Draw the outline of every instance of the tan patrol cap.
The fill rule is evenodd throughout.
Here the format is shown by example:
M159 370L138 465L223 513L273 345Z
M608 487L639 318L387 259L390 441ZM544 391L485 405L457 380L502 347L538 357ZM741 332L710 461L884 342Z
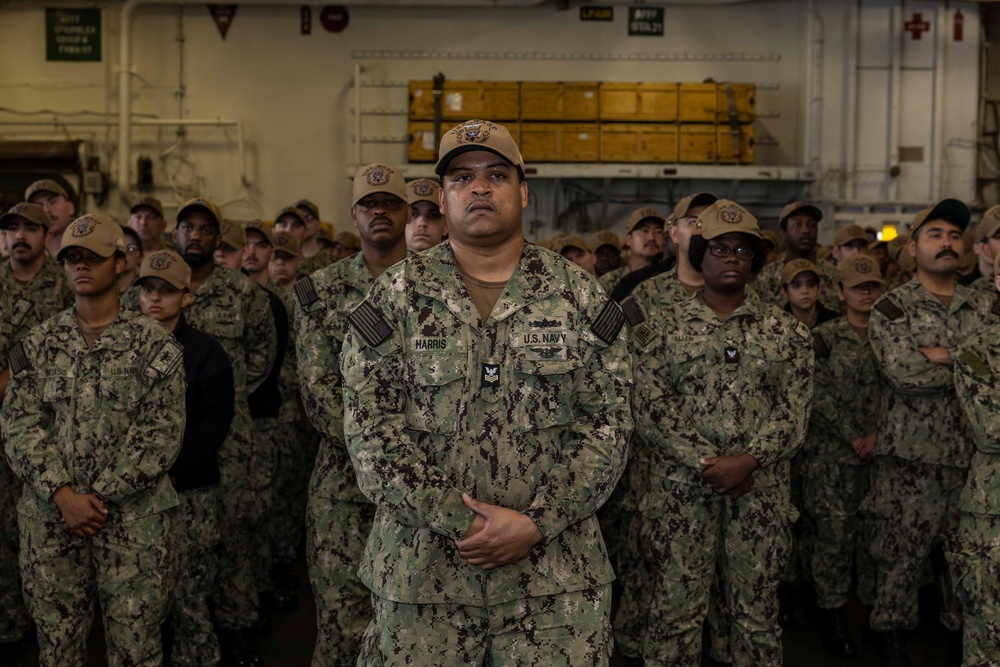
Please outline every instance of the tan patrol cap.
M110 257L117 251L124 253L125 249L124 235L119 224L104 215L89 214L80 217L75 220L67 227L62 236L61 243L61 248L56 258L59 262L63 261L65 255L70 248L77 247L89 250L104 258Z
M336 234L333 238L333 242L351 250L361 250L361 244L357 235L347 231L343 231Z
M589 245L578 235L573 235L571 236L566 236L561 238L559 242L559 248L558 252L561 254L567 247L573 247L588 253L591 249Z
M779 225L783 225L787 218L796 213L803 210L807 212L818 222L822 220L823 214L821 210L814 205L805 202L797 201L786 205L782 210L779 217Z
M5 213L0 218L0 229L5 229L19 218L27 221L31 223L39 225L48 231L50 224L49 218L41 205L25 202L21 202L13 206Z
M836 281L846 288L853 287L868 282L878 282L882 284L886 284L877 261L865 254L856 254L838 263Z
M191 270L187 263L176 252L165 250L159 250L145 256L140 266L138 283L147 278L160 278L178 289L190 289Z
M907 245L904 244L897 247L893 254L893 258L897 263L902 271L909 273L913 273L916 269L915 258L909 253Z
M886 241L878 239L872 241L868 244L867 249L869 251L875 250L878 246L886 246L888 249L889 243Z
M220 237L222 242L236 250L242 250L245 245L246 239L245 229L240 221L224 218L221 223L220 228Z
M654 208L645 207L633 211L628 220L626 227L626 235L630 234L639 223L649 219L655 220L661 226L666 222L666 218L661 212Z
M392 194L407 202L407 190L405 180L401 173L396 169L384 164L374 163L357 168L353 181L353 187L352 206L356 205L361 199L371 194L380 193Z
M317 233L317 239L325 240L332 243L333 241L333 225L328 222L323 222L321 221L319 229Z
M668 219L671 224L675 224L677 220L687 216L690 209L701 206L708 206L716 202L719 199L714 195L707 192L700 192L694 194L688 195L678 201Z
M867 233L863 228L857 225L847 225L836 230L834 237L834 246L842 246L850 242L859 240L864 242L867 246L868 242Z
M757 219L745 209L735 202L724 199L720 199L708 206L697 218L695 225L695 233L700 235L707 240L729 233L746 233L758 238L762 238Z
M146 195L147 196L142 196L133 201L130 208L130 213L135 213L137 209L145 207L154 211L159 217L164 218L164 211L163 206L160 200L154 197Z
M475 119L463 122L442 135L439 147L439 159L435 167L435 173L439 176L444 174L451 160L462 153L479 150L486 150L499 156L512 165L516 167L523 173L524 161L516 143L507 128L491 121Z
M595 251L605 245L613 246L618 251L621 247L621 241L615 233L609 230L599 230L592 235L590 245Z
M439 198L440 186L435 182L428 179L418 179L407 183L407 202L412 205L417 202L424 201L431 203L436 206L439 204Z
M313 202L307 199L301 199L293 205L304 212L308 212L315 218L319 219L319 210L317 205Z
M983 241L996 235L1000 228L1000 205L996 205L987 210L982 216L976 228L976 240Z
M274 232L271 226L258 219L245 222L244 234L249 231L254 231L258 232L264 236L269 245L274 245Z
M761 236L765 243L767 243L771 245L773 249L779 248L779 244L777 235L773 231L769 230L761 230Z
M956 199L950 198L942 200L931 207L926 208L917 213L909 230L911 236L926 222L942 219L949 219L962 230L966 229L971 219L971 211L965 203Z
M199 197L191 199L184 203L178 211L176 219L178 223L185 221L187 214L193 211L198 210L208 214L215 222L218 228L221 230L222 215L215 203L208 199Z
M298 239L293 235L287 232L279 231L274 234L274 238L273 245L275 253L282 252L295 257L300 256L300 244Z
M283 216L295 216L304 226L306 222L305 216L302 210L295 206L286 206L277 212L274 217L274 223L277 224Z
M65 189L55 181L50 179L44 179L33 182L26 190L24 197L27 202L32 202L32 197L38 193L51 193L63 196L65 199L70 199Z
M819 280L820 272L817 266L812 262L808 260L799 258L788 261L783 268L780 275L780 284L783 286L788 284L799 274L805 272L813 272Z

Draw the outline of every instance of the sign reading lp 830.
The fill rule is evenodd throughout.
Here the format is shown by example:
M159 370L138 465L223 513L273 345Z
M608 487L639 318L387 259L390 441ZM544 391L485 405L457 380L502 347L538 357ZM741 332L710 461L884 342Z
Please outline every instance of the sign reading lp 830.
M46 8L46 60L51 61L100 61L102 57L101 9L56 9Z
M637 6L629 7L629 18L628 22L629 30L629 36L663 36L664 32L664 7L651 7L643 5L644 6Z

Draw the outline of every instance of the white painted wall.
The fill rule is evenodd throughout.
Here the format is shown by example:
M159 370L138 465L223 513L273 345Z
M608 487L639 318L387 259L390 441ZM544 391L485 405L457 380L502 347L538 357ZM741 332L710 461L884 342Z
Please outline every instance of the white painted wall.
M249 188L240 183L235 133L214 128L190 128L179 145L174 129L134 128L131 167L139 154L153 155L158 197L173 204L195 193L211 196L233 217L267 216L303 195L317 202L325 219L349 225L347 168L354 161L353 69L360 61L365 80L402 82L443 72L451 79L523 80L698 81L707 78L760 83L757 134L774 144L757 146L758 164L816 166L821 177L812 194L847 209L859 202L922 202L940 194L972 200L974 193L979 31L976 4L882 0L817 0L814 15L805 0L773 0L720 6L674 5L666 0L667 24L664 38L627 37L626 5L616 6L613 23L581 23L575 1L569 11L558 12L552 3L529 9L459 9L351 7L348 30L333 35L318 25L319 5L313 5L313 35L299 35L299 5L281 7L241 6L224 42L204 5L139 8L134 23L133 112L149 116L231 118L243 121L247 130ZM45 63L43 3L14 1L0 7L0 107L26 112L51 108L63 117L88 109L116 118L119 2L53 2L48 5L101 7L105 10L104 63ZM786 200L806 194L796 184L625 180L606 183L591 179L572 184L536 180L526 220L541 219L543 233L579 193L576 184L609 199L587 207L593 227L621 227L629 211L645 202L667 208L687 192L706 188L741 199L768 219ZM4 126L3 122L27 118L0 111L0 139L80 137L93 142L106 168L113 169L118 148L114 128ZM376 50L445 52L449 54L565 54L561 59L473 57L440 59L354 58L351 53ZM363 108L406 109L405 87L363 88ZM405 137L406 118L401 116L365 116L363 136ZM885 176L895 144L926 147L924 163L905 163L897 179ZM918 10L935 25L920 43L910 40L891 17L907 17ZM377 143L364 146L363 160L404 161L406 147L400 143ZM959 7L965 15L965 42L946 40L938 30ZM641 62L584 58L585 56L686 54L686 59ZM892 56L902 52L901 87L891 86ZM125 210L119 195L106 206L114 214ZM947 93L935 106L933 90L940 85ZM814 55L822 55L820 70L809 71ZM747 54L722 60L710 54ZM865 68L855 73L852 53ZM183 32L183 67L177 36ZM902 112L892 117L894 98Z

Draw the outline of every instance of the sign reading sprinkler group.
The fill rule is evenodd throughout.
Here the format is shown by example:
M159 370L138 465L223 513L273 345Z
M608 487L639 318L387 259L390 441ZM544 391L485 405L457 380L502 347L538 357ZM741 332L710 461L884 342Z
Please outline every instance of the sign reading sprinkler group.
M46 60L51 61L101 61L102 57L101 9L50 9L46 8Z

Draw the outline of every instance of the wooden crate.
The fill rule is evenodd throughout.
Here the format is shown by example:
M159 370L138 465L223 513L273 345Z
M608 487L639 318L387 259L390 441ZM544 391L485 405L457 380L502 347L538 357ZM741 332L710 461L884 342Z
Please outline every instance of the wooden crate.
M717 129L719 162L725 164L753 164L755 157L754 143L755 139L754 126L749 124L740 125L740 155L738 159L733 153L733 136L731 128L728 124L720 124Z
M434 137L434 121L409 121L408 128L408 161L412 163L429 162L436 162L435 156L441 139ZM503 124L511 134L516 142L520 144L521 135L519 122L507 122ZM447 123L442 123L441 132L446 132L452 127Z
M522 82L520 95L521 119L525 121L596 121L598 117L598 82Z
M646 122L673 123L677 118L677 102L678 86L674 83L634 83L613 82L600 84L600 120L605 121Z
M679 135L678 126L673 124L617 123L601 123L600 158L602 162L650 162L677 163L679 155L678 144Z
M717 126L702 124L688 124L680 126L679 135L679 163L716 163L718 155L718 143Z
M715 123L717 114L717 100L718 92L716 83L681 83L679 87L678 97L679 101L678 120L682 123Z
M442 100L442 119L449 121L461 121L473 119L482 119L494 121L518 120L519 116L520 99L518 82L492 81L450 81L446 80L443 87ZM433 81L409 81L409 120L434 120Z
M597 162L599 157L599 126L595 123L532 123L526 122L521 124L521 152L526 163L535 162Z
M717 109L717 119L720 124L729 122L729 100L726 86L731 85L738 116L740 123L752 123L755 119L756 114L755 85L742 83L725 84L718 84Z

